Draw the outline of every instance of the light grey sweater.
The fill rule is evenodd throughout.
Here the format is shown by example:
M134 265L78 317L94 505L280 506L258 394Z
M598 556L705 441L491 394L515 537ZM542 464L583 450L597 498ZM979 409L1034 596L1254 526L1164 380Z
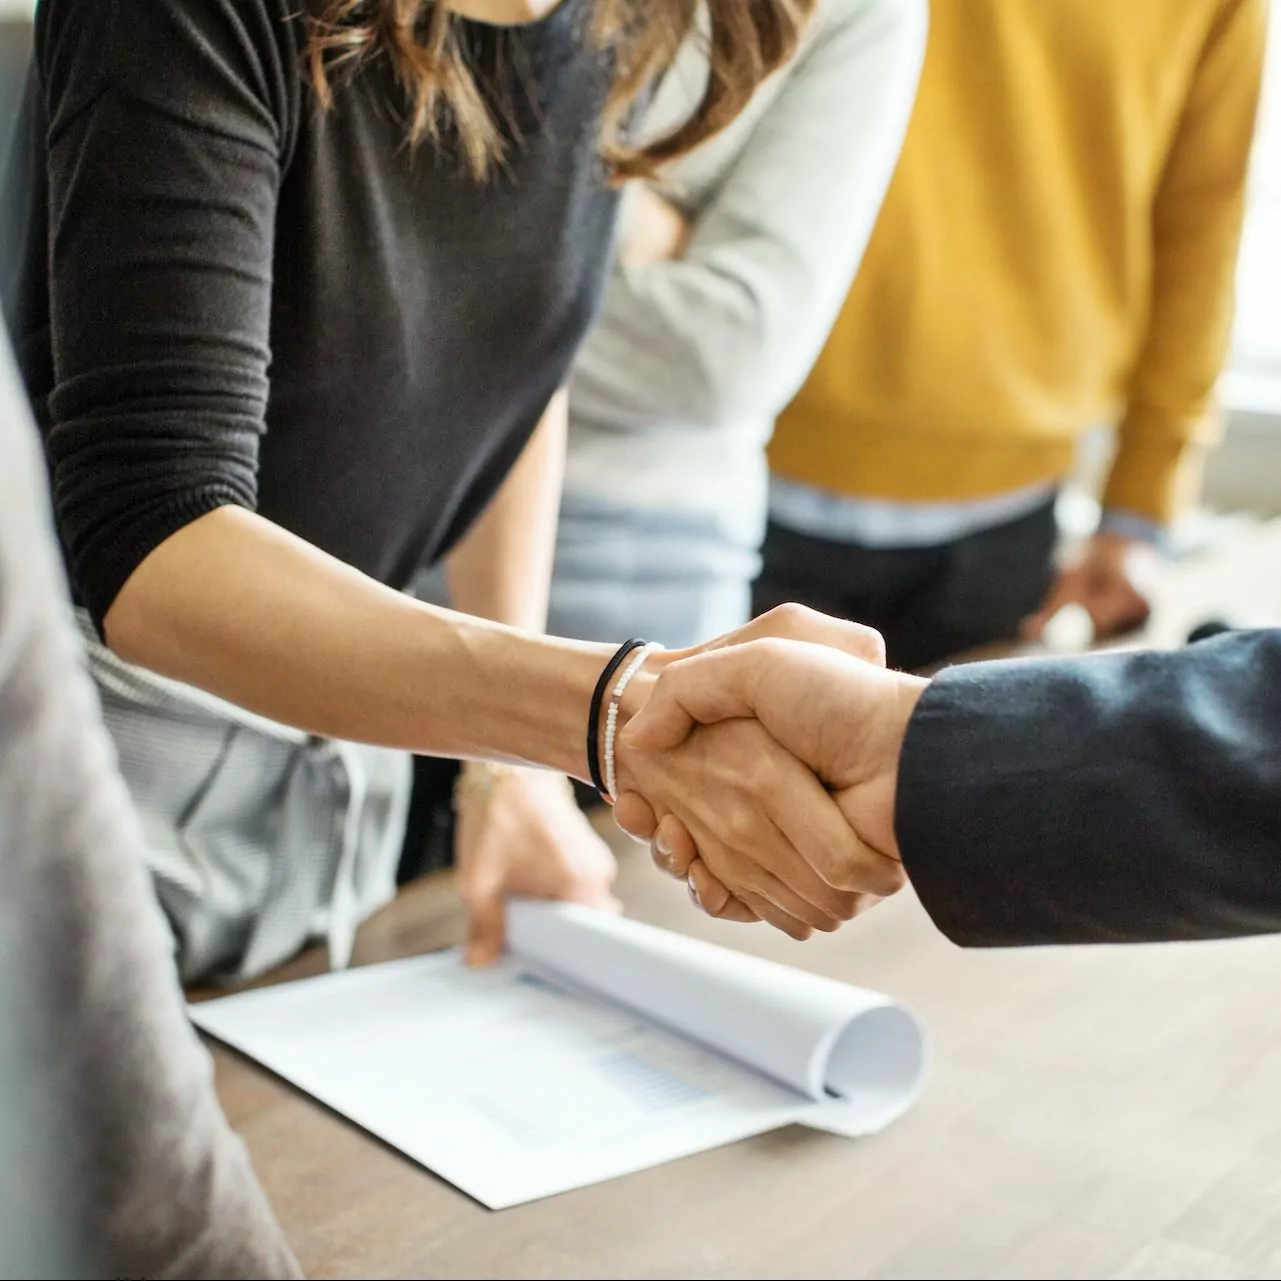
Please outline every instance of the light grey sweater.
M111 1276L296 1277L301 1274L215 1094L210 1061L187 1020L167 931L145 870L142 832L117 772L94 690L83 668L45 498L44 470L5 340L0 331L0 964L10 982L0 1035L12 1051L18 1018L27 1037L26 1074L62 1107L47 1123L64 1131L62 1140L46 1135L42 1154L64 1168L47 1172L46 1189L71 1181L86 1209L85 1235ZM14 1110L33 1093L7 1078L0 1083L0 1135L13 1135ZM75 1216L68 1201L55 1210L65 1232ZM36 1205L19 1231L38 1230Z
M691 511L712 516L728 540L755 550L764 528L768 472L763 451L776 417L806 378L848 291L894 169L915 97L927 30L926 0L825 0L797 58L762 87L744 115L721 135L669 168L659 189L692 218L692 233L682 259L640 268L616 267L598 321L578 359L570 383L571 431L566 490L656 511ZM655 98L645 128L661 133L691 113L708 74L704 54L692 43Z

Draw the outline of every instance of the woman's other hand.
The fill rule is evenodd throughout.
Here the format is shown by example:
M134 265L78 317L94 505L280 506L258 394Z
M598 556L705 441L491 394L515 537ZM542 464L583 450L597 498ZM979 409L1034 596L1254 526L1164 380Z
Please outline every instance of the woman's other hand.
M578 808L564 776L532 769L511 769L479 763L465 763L456 794L457 818L455 852L459 889L468 913L467 962L478 965L491 963L502 953L505 943L505 902L515 896L580 903L603 911L618 912L621 906L611 891L618 870L612 852Z

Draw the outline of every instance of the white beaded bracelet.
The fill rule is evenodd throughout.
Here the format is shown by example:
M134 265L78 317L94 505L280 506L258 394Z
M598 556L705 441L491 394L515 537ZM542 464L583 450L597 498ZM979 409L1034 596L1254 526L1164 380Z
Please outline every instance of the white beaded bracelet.
M604 759L607 796L611 803L616 799L617 792L616 785L615 743L620 703L626 688L651 654L662 650L663 646L656 643L648 643L639 649L631 659L619 678L611 694L607 713L604 738Z

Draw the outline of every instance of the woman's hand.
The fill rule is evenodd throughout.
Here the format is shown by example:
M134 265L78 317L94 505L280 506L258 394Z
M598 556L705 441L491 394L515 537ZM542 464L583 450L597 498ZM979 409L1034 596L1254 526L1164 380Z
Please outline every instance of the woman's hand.
M616 913L621 907L611 891L617 870L613 854L576 805L563 776L533 769L506 769L479 763L465 764L456 795L457 818L455 852L459 888L469 916L466 957L469 964L489 964L501 954L505 943L505 901L514 896L574 902Z

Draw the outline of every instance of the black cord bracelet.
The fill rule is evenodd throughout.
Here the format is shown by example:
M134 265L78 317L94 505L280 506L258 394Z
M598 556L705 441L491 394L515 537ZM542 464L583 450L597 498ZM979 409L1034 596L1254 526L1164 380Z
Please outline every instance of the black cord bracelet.
M601 712L607 696L611 680L629 655L647 643L640 638L632 638L625 642L615 653L601 673L592 696L590 703L586 742L586 752L592 784L604 802L610 803L612 799L608 795L601 769L599 754L599 737Z

